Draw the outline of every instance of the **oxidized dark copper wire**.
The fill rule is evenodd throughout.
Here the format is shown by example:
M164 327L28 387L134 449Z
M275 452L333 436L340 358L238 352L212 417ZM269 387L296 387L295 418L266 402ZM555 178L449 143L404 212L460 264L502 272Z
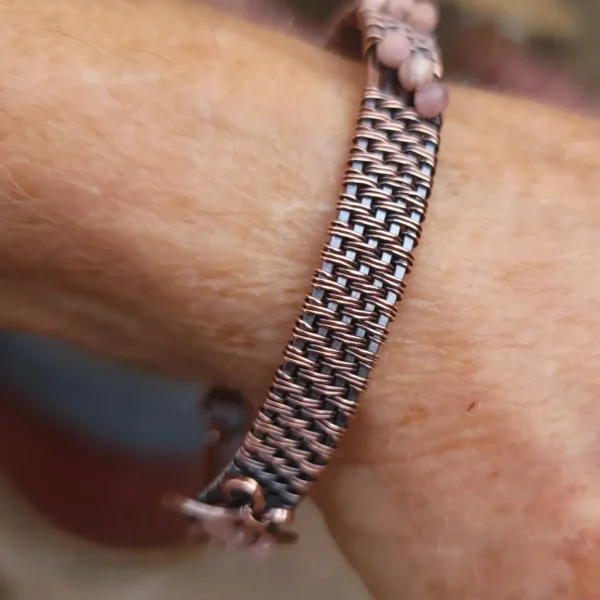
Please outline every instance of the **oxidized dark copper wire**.
M412 96L401 89L393 72L381 68L372 51L386 27L397 26L367 12L363 17L366 56L368 60L368 80L342 191L338 203L338 214L330 229L331 237L322 254L322 263L313 280L313 289L307 298L267 397L242 445L225 471L199 498L200 504L227 507L248 504L252 506L253 518L268 525L276 516L277 524L284 524L327 466L358 407L360 395L364 391L405 289L405 280L414 265L413 252L420 240L437 161L441 119L428 120L419 116L412 105ZM244 496L242 489L250 481L258 482L260 489L260 502L256 494ZM232 478L242 494L223 493Z

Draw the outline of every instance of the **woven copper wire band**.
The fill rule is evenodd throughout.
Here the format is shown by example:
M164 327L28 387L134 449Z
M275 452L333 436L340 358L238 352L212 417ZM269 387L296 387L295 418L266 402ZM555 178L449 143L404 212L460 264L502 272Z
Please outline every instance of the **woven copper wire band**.
M402 91L393 72L381 69L371 56L368 86L363 99L356 133L342 192L338 202L338 215L330 229L331 237L322 254L323 263L313 279L313 289L307 299L269 393L241 447L228 468L199 498L202 503L217 504L223 501L220 483L232 477L248 477L260 483L268 508L295 509L328 463L357 408L360 396L367 386L369 377L405 289L405 279L413 265L413 252L419 241L431 191L437 160L441 119L425 120L412 107L412 96ZM368 45L377 42L380 31L371 28Z

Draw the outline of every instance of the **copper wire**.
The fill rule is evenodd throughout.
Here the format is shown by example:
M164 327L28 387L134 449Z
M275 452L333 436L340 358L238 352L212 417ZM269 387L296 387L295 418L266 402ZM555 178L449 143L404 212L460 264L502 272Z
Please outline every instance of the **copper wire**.
M437 163L441 119L423 119L414 109L411 96L374 59L372 49L381 39L385 28L398 26L370 13L363 15L365 50L368 56L368 85L364 95L342 190L337 203L337 217L330 227L330 239L322 253L322 262L313 279L313 289L307 298L271 387L251 429L229 467L199 498L202 503L224 502L221 485L230 478L247 477L259 483L268 510L293 511L326 467L357 410L361 393L367 388L369 378L405 290L405 281L414 264L413 252L420 241ZM437 49L430 37L424 36L413 41L437 59ZM441 65L438 61L437 73L441 76Z

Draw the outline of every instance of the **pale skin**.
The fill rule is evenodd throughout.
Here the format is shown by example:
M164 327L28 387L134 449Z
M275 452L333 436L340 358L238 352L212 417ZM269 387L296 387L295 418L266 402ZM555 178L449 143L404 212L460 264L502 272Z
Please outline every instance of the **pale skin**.
M339 189L362 86L362 67L287 36L240 22L187 1L4 0L0 4L0 178L1 326L41 332L69 339L101 353L171 373L238 386L258 403L275 369L315 267ZM600 483L598 460L600 365L600 268L600 123L514 99L454 87L446 120L442 155L426 231L408 293L352 430L315 495L343 552L378 600L543 600L598 598L600 589Z

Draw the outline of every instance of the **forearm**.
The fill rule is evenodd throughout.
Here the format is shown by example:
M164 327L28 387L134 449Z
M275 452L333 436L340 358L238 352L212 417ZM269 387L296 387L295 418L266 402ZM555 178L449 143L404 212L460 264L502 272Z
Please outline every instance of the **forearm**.
M9 195L1 207L3 270L12 285L3 287L3 314L8 324L81 339L101 350L197 375L199 368L224 379L236 359L236 385L248 380L248 373L265 374L257 385L263 389L306 289L330 220L354 123L362 78L359 68L277 35L268 34L187 2L133 4L114 1L94 11L87 0L62 2L63 11L39 2L24 7L7 1L2 51L3 183ZM30 288L44 288L43 297Z
M237 385L259 400L271 376L318 261L347 155L362 84L361 68L281 36L226 20L191 3L165 2L92 4L86 0L18 3L4 2L1 78L3 184L6 198L1 207L3 270L0 309L6 324L72 338L108 354ZM505 598L531 581L528 598L542 597L551 571L553 585L567 585L570 560L585 566L593 554L576 540L598 525L594 509L600 498L593 465L600 367L594 345L600 333L595 302L600 289L597 252L600 127L596 124L520 102L456 89L446 121L443 150L429 217L410 288L338 469L328 472L322 492L329 519L345 549L381 597L398 598L400 576L410 598L461 598ZM407 558L377 571L390 556Z

